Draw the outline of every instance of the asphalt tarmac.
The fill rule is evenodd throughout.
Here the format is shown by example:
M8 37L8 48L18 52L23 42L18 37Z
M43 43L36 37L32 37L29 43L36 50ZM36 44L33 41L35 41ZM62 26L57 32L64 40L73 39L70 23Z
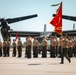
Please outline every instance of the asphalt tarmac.
M12 53L10 53L10 57L0 57L0 75L76 75L76 58L75 57L71 58L71 63L69 63L66 59L65 57L64 61L65 59L64 64L60 64L60 60L62 59L55 57L57 58L50 58L49 56L49 52L47 58L41 58L41 57L40 53L38 58L33 58L33 57L29 59L24 57L24 53L23 51L22 56L21 58L13 57L12 58Z

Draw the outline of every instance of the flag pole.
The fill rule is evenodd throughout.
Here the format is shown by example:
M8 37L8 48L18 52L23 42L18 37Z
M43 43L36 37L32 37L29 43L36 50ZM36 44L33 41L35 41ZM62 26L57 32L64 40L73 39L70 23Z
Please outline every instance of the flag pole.
M63 32L61 32L61 56L63 51L63 43L62 43L62 40L63 40ZM61 2L61 5L63 5L63 3ZM62 21L62 26L63 26L63 21ZM63 13L63 10L62 10ZM62 6L63 7L63 6ZM63 9L63 8L62 8ZM62 15L61 15L62 16Z

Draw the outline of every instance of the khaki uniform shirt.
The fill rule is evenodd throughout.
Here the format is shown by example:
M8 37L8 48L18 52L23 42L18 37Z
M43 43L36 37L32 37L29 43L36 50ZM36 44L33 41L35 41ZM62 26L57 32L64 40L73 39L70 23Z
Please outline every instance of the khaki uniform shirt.
M62 39L60 39L59 42L59 46L62 46Z
M73 47L74 49L75 47L75 43L76 43L74 39L72 39Z
M46 49L48 49L48 45L47 40L43 40L42 42L42 46L46 46Z
M68 47L69 48L73 47L72 41L70 40L68 40L68 45L67 43Z
M17 45L18 46L22 46L22 43L19 39Z
M51 42L50 40L51 44L51 46L56 46L57 42L54 38L53 41L51 38Z
M38 48L38 44L39 44L37 40L34 40L33 42L33 46L37 46Z
M31 40L28 40L27 42L27 46L32 45L32 44Z
M2 48L2 42L0 42L0 48Z
M7 41L7 47L10 47L10 43L11 42Z
M7 46L7 42L5 40L3 43L3 47L6 46Z
M14 41L13 43L13 47L16 47L16 43Z
M68 42L65 38L65 40L62 40L62 48L67 48L68 44Z

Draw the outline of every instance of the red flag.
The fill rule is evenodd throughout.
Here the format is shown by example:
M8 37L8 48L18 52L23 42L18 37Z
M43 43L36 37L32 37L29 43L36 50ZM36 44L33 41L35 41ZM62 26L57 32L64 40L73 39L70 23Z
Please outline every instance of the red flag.
M54 17L50 23L51 24L55 27L54 31L61 35L62 33L62 2L61 2L59 7L56 12L56 16Z
M15 42L17 40L18 36L18 31L16 34Z

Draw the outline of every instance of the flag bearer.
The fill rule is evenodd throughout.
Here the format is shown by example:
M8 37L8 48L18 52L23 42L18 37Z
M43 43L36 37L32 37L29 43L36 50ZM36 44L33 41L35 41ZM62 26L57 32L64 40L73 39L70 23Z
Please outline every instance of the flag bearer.
M61 63L59 64L64 64L64 57L66 57L66 58L69 62L70 64L71 61L67 53L68 51L67 52L67 47L68 43L66 35L63 35L62 43L62 47L61 56Z

